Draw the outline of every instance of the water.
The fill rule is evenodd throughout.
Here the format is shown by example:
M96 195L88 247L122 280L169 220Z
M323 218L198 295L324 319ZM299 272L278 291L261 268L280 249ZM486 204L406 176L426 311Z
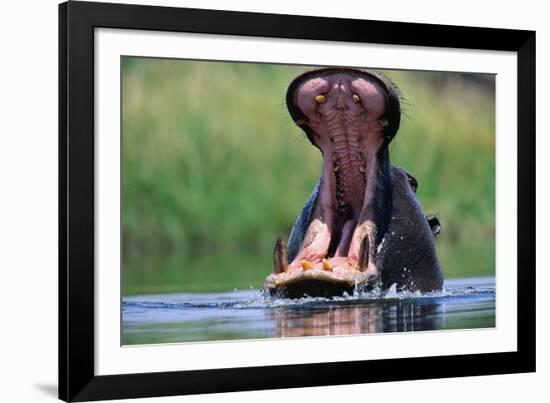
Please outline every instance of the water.
M495 327L495 281L493 277L452 280L447 280L443 291L429 294L411 293L399 293L391 289L386 292L376 291L331 299L317 298L304 298L296 300L271 298L263 296L260 290L238 290L222 293L188 293L136 296L124 298L122 308L122 345L226 340L375 333L478 328Z

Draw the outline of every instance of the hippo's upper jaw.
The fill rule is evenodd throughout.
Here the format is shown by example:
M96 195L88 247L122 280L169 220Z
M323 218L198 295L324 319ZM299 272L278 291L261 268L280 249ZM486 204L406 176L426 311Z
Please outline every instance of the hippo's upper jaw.
M397 130L400 116L398 97L389 81L374 73L353 69L329 68L310 72L298 77L291 83L287 95L287 103L290 113L297 123L306 133L313 145L321 150L324 160L321 179L313 194L294 227L289 242L289 257L284 244L279 241L275 247L274 273L266 279L265 287L271 290L285 290L288 294L329 295L352 289L359 282L365 283L379 278L379 269L375 260L376 248L380 243L387 225L391 208L391 184L389 180L389 162L387 146Z

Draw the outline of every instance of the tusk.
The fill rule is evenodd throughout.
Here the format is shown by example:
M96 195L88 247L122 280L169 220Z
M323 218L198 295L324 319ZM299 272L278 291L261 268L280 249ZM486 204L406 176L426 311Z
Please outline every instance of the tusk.
M285 242L279 237L278 237L275 245L273 259L273 273L278 274L287 271L288 267L288 263L287 246Z
M363 241L362 240L359 252L359 270L362 271L368 270L367 269L369 261L369 241L368 236L364 236Z

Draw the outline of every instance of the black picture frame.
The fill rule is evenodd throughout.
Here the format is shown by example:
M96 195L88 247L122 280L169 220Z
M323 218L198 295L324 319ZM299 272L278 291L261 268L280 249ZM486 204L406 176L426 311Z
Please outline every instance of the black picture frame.
M517 30L281 15L118 4L77 2L59 4L59 398L68 401L80 401L330 385L497 374L530 372L535 370L535 32ZM96 376L94 370L94 57L94 29L99 27L135 30L147 30L350 42L509 51L517 52L517 103L518 121L517 134L518 178L517 201L518 205L517 264L517 352L512 352L326 363Z

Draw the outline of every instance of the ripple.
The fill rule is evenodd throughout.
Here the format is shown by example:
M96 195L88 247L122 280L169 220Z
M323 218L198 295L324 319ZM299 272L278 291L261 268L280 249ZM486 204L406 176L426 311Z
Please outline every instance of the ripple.
M393 287L386 291L378 289L367 291L356 290L353 294L330 298L310 297L295 299L276 298L257 289L237 290L221 293L188 293L135 296L124 298L122 308L122 344L126 345L249 339L312 336L343 335L357 334L481 328L495 328L495 309L496 291L494 278L447 280L443 290L430 293L398 291Z
M342 296L328 298L320 297L306 297L295 299L282 298L270 295L262 290L235 291L227 293L164 295L124 298L123 303L123 311L144 309L149 310L215 309L252 309L286 307L342 306L361 303L366 304L378 302L385 300L423 300L467 297L484 296L492 297L496 292L494 281L481 282L458 286L451 281L442 290L426 293L396 290L395 284L385 291L378 288L368 291L357 290L351 295L346 293Z

